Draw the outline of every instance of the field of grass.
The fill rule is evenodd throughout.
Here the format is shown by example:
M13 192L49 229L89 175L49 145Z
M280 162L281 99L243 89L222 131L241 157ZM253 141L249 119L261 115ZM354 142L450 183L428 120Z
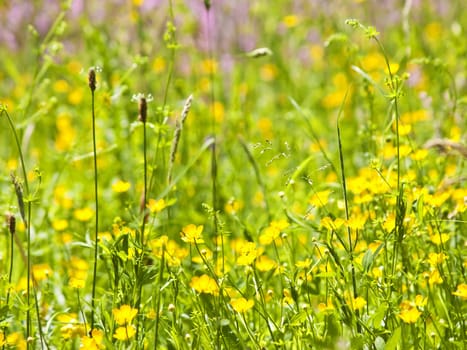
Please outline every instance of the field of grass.
M3 218L0 230L0 349L467 349L467 40L467 13L462 0L309 1L192 0L6 1L0 6L0 212Z

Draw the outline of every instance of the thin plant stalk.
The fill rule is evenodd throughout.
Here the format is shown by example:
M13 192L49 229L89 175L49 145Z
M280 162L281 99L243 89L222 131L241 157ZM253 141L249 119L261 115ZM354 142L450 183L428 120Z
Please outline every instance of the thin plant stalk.
M156 308L155 306L156 317L155 321L154 344L154 350L158 349L159 332L160 320L160 316L159 312L161 301L161 288L163 280L163 275L165 263L165 253L166 255L165 244L162 248L162 252L159 269L159 274L158 279L157 288L155 288Z
M90 91L91 89L91 101L92 123L93 152L94 174L94 184L95 206L95 217L94 252L93 277L92 287L91 304L91 333L94 328L95 322L95 297L96 293L97 273L98 245L98 233L99 211L98 179L97 159L96 140L95 115L95 100L96 78L96 72L94 68L89 69L89 76L88 76Z
M32 274L31 245L31 224L30 226L32 215L32 197L30 193L29 186L22 148L20 144L17 132L12 120L5 107L1 105L1 112L5 114L14 137L20 159L24 182L24 186L26 190L27 214L27 219L25 215L24 201L22 187L12 174L12 179L15 189L18 201L19 210L27 231L27 263L26 261L27 269L27 300L26 323L26 338L31 339L32 330L31 323L30 296L32 288L31 287L31 280L35 280ZM41 326L39 309L38 304L37 295L35 292L36 313L41 344L42 349L44 344L44 339ZM32 342L27 341L27 348L28 350L32 347ZM21 250L22 252L22 247L19 243Z
M336 124L337 128L339 158L341 174L342 187L344 199L346 220L349 221L349 208L347 194L347 190L345 173L345 169L343 157L342 146L342 142L340 129L339 122L350 88L347 90L342 103L340 107ZM353 298L357 298L358 294L356 280L355 268L353 258L353 252L354 244L352 241L352 236L350 227L347 224L348 242L348 253L350 261L351 267L351 275L353 294ZM361 333L361 326L357 319L357 333ZM356 314L358 318L358 310L355 310Z

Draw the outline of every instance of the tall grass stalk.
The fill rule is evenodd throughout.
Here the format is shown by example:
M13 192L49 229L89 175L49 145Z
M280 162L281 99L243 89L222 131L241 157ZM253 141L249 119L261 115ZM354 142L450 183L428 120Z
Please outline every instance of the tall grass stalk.
M95 298L96 294L97 272L98 248L98 234L99 212L99 204L98 181L97 155L96 144L95 110L95 101L96 79L96 71L94 68L90 68L88 75L88 83L90 88L91 94L91 102L92 124L93 153L94 175L95 216L94 246L94 253L93 276L91 300L91 333L94 328L95 322Z
M350 88L350 86L346 91L342 104L341 104L336 123L339 156L341 176L342 187L344 200L346 221L349 221L349 207L347 195L347 189L344 162L342 148L342 141L339 123L347 98ZM354 299L358 297L358 293L356 279L355 266L353 252L356 242L352 242L352 236L351 229L349 225L347 225L348 243L348 247L343 246L347 251L349 256L351 272L351 276L353 295ZM356 312L357 319L356 321L357 333L361 333L361 326L358 317L359 313L357 309ZM357 234L356 240L358 240L358 232Z
M219 252L220 251L222 262L222 269L224 270L225 266L224 255L224 235L222 230L219 230L218 205L218 190L217 185L218 181L217 176L218 176L217 147L216 113L215 102L214 71L212 67L209 71L210 89L210 95L212 134L213 142L211 148L211 180L212 184L211 188L212 196L212 205L213 233L215 244L214 261L217 263ZM206 38L209 63L213 64L213 57L214 59L211 35L211 0L204 0L207 27ZM224 310L221 305L222 301L223 287L222 289L222 283L219 287L219 298L217 298L218 316L216 331L217 347L220 348L222 334L220 321L224 316ZM219 245L219 237L220 239L220 248Z
M166 25L166 31L164 35L164 40L169 51L169 63L162 104L161 109L162 117L159 122L163 124L165 117L166 109L168 101L169 89L173 79L175 64L176 50L178 49L178 45L176 35L175 19L172 0L169 0L169 19ZM154 147L155 151L152 162L152 169L149 181L148 194L152 192L156 180L155 171L157 164L159 154L158 152L162 138L162 132L159 130L156 143Z
M32 203L34 199L34 195L31 195L22 149L16 129L12 120L5 106L1 105L1 111L6 117L14 137L20 160L22 169L24 186L26 191L26 195L24 199L22 186L16 178L16 177L12 175L12 181L14 185L18 203L19 211L27 231L27 251L26 255L27 275L27 302L26 325L26 338L28 339L27 346L29 350L33 343L31 340L32 336L31 303L30 295L32 290L34 294L36 317L37 315L38 328L41 344L41 349L46 344L44 339L41 325L37 294L34 289L34 283L32 287L30 282L34 282L34 276L32 275L31 242L31 230L32 208ZM18 241L21 252L22 250L22 246L20 241ZM27 206L26 215L25 212L24 201ZM12 239L17 237L15 235Z

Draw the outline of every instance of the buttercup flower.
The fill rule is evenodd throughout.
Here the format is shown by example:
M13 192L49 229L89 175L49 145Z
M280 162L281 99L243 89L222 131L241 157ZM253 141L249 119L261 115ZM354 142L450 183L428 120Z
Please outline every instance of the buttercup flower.
M115 332L113 336L115 339L124 341L129 339L135 336L136 332L136 330L134 326L132 325L128 325L124 327L118 327L115 331Z
M239 313L243 313L253 308L254 304L254 300L250 299L248 300L244 298L239 298L237 299L232 299L230 302L231 305L234 310Z
M118 325L126 325L130 323L137 314L137 309L135 309L128 305L123 305L118 309L113 309L113 313L115 321Z
M201 275L203 276L195 276L191 279L190 286L192 288L199 293L217 295L219 291L218 285L214 279L205 274Z
M462 298L460 299L467 300L467 284L461 284L457 286L457 290L451 294L461 297L459 298Z
M181 238L184 242L191 243L202 243L204 242L202 238L203 225L197 226L193 224L188 224L190 225L185 226L180 233L181 237Z

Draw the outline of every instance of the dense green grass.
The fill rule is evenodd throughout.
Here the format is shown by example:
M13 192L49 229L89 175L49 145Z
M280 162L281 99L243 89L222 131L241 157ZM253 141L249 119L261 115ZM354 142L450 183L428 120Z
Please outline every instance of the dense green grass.
M152 8L137 1L72 13L67 7L43 9L54 22L42 30L16 33L17 47L1 47L0 72L0 210L6 218L0 239L0 346L4 349L347 349L463 349L467 348L466 160L466 15L459 0L437 7L433 4L389 1L376 5L363 1L323 4L305 1L235 3L214 1L165 2ZM7 13L16 5L5 4L0 9Z

